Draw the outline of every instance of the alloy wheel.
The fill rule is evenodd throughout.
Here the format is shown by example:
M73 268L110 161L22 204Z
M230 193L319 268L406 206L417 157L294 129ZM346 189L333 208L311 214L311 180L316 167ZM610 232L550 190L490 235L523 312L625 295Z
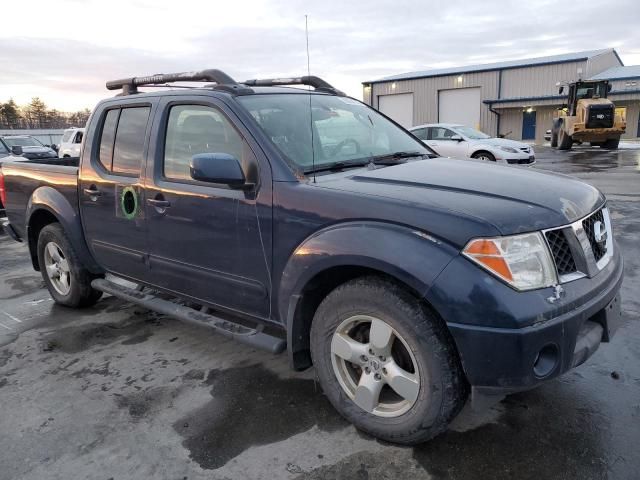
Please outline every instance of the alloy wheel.
M349 398L362 409L374 415L382 417L397 417L407 412L416 402L420 388L420 375L416 360L408 345L395 329L381 319L366 315L358 315L347 318L339 325L332 338L331 351L333 370L340 385Z
M68 262L59 246L54 242L50 242L46 244L44 251L44 260L46 273L53 286L58 293L64 296L68 295L71 289L71 276Z

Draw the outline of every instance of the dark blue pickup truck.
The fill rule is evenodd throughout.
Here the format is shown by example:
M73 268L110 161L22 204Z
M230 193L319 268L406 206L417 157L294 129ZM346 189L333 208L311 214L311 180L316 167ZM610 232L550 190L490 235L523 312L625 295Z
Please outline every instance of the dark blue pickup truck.
M598 190L575 179L479 161L443 159L390 119L315 77L247 81L239 84L219 70L137 77L107 83L108 88L122 93L98 104L90 119L79 167L4 163L0 183L8 219L4 227L14 239L28 243L34 268L40 271L56 303L79 308L95 303L104 292L181 319L203 323L239 341L277 353L286 349L294 369L314 367L324 392L338 411L362 430L389 441L408 444L424 441L445 430L470 395L475 400L531 388L584 362L612 334L619 321L623 262L614 239L605 197ZM137 87L184 80L208 82L202 87L139 92ZM312 86L314 90L286 87L297 84Z

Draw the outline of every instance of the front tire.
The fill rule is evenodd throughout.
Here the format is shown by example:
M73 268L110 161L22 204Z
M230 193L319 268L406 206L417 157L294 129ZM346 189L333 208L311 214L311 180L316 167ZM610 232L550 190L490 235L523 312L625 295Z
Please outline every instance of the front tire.
M329 294L316 310L311 330L311 354L322 389L338 412L358 428L380 439L401 444L414 444L426 441L445 431L450 421L459 413L467 398L468 389L453 342L444 324L425 306L398 285L377 277L363 277L346 283Z
M619 147L619 143L620 139L607 139L606 141L602 143L601 147L605 149L614 150L618 149Z
M495 162L496 160L494 155L489 152L483 151L478 151L480 152L475 152L471 157L471 158Z
M37 248L39 266L45 283L54 301L61 305L75 308L91 306L97 302L102 295L102 292L95 290L91 287L91 281L98 277L89 272L78 259L76 254L61 225L57 223L53 223L44 227L39 234Z
M567 134L565 130L561 128L559 131L558 138L558 149L561 150L570 150L573 144L573 141L571 136Z

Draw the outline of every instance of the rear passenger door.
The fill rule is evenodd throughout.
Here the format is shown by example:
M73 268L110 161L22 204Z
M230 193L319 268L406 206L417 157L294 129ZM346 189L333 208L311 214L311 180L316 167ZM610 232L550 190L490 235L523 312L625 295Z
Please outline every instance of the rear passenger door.
M270 167L260 148L226 105L212 97L182 97L164 97L159 106L158 120L154 125L153 161L148 164L147 201L146 205L151 273L154 284L205 304L252 316L266 318L270 316L271 268L272 190ZM255 183L255 188L243 190L224 185L193 180L190 174L190 159L198 153L224 153L232 155L239 160L247 181Z
M143 172L148 146L148 138L154 106L152 102L126 102L116 105L104 107L94 113L99 119L90 126L92 130L88 136L93 141L84 148L79 181L79 192L81 215L85 235L91 251L98 263L111 272L136 280L146 281L148 276L147 255L147 232L144 207L145 197Z

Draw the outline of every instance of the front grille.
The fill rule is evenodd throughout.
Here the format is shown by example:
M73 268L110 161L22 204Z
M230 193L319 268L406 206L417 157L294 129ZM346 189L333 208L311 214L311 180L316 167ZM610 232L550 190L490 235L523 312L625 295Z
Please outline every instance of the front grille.
M576 264L564 232L562 229L547 231L545 235L555 262L558 275L564 275L576 272L577 269Z
M606 225L604 219L603 211L599 209L599 211L590 216L582 221L583 228L591 246L595 260L598 261L606 254L606 242L597 242L595 236L595 223L600 222L602 228L606 229Z
M589 105L587 111L586 128L609 128L613 127L614 117L613 105Z
M510 164L528 164L532 163L533 160L531 158L528 158L524 159L507 159L507 163Z

